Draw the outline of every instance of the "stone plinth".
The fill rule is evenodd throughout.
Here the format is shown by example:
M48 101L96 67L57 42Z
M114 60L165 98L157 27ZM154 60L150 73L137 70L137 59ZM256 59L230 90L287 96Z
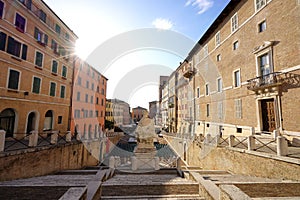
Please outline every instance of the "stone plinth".
M135 150L134 149L135 156L132 157L132 169L133 171L140 170L159 170L159 166L158 168L159 163L159 159L156 159L156 155L157 151L153 144L151 145L149 144L139 143Z

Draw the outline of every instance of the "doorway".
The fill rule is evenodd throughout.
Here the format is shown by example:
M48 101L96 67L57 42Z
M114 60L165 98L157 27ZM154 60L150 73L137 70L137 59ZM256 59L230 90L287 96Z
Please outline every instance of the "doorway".
M276 128L276 121L275 106L274 99L267 99L265 100L261 100L261 107L262 125L262 131L269 132L273 132Z
M35 129L35 126L36 116L34 112L31 112L28 116L27 124L26 133L28 134Z

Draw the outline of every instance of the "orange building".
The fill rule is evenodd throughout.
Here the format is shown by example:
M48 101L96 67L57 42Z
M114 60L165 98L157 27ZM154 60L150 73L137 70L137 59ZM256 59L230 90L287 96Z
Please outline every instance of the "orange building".
M43 1L39 0L31 1L32 0L6 1L0 0L0 64L1 68L0 79L0 129L4 129L7 133L7 136L23 136L33 130L41 132L55 130L62 132L69 130L70 126L70 121L69 116L70 111L72 82L73 66L73 60L72 56L77 37L73 32Z
M74 81L73 85L72 106L72 122L71 131L77 133L81 134L85 138L96 138L99 132L104 129L105 120L106 98L107 78L105 77L94 68L87 63L78 58L76 58L74 66Z
M132 118L134 122L139 122L142 118L145 112L147 112L147 109L139 106L137 107L132 109Z

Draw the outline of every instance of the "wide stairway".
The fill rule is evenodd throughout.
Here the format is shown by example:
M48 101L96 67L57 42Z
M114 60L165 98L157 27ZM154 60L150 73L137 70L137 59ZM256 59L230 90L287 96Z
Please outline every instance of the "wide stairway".
M204 199L199 196L199 184L191 180L179 177L176 169L169 169L167 170L161 170L153 172L145 173L133 173L117 172L116 175L102 184L102 192L101 199L137 199L144 200L163 199L167 200L176 199Z

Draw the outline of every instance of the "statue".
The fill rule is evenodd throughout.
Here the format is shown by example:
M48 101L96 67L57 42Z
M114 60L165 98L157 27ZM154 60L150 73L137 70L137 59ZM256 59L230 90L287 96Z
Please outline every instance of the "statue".
M135 133L136 133L137 142L140 143L149 144L153 144L153 139L156 138L157 138L157 134L155 132L154 120L149 118L149 117L146 111L145 113L144 111L143 116L139 123L137 128L136 129Z

